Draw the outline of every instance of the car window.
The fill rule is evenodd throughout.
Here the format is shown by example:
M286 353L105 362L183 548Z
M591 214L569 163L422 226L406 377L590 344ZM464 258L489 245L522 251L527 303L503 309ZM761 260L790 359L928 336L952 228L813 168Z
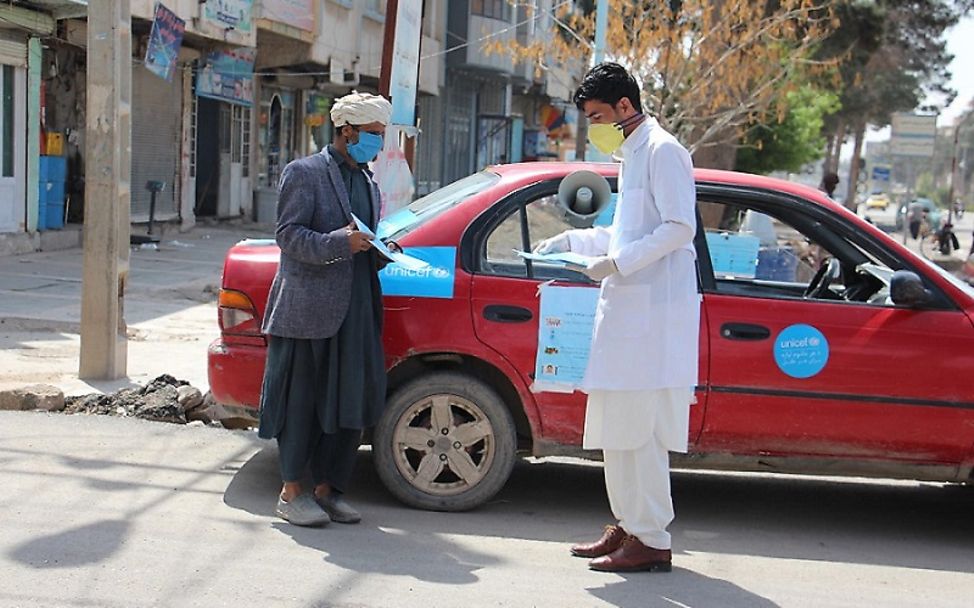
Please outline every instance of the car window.
M699 206L706 244L714 274L716 292L767 298L798 298L886 306L892 306L888 293L889 278L893 271L857 244L845 239L818 222L798 214L786 220L745 204L700 200ZM830 263L835 274L827 273Z
M505 276L538 278L543 280L562 279L584 282L589 280L581 273L556 265L537 262L529 263L516 254L516 250L529 250L543 240L577 227L563 208L559 205L555 193L540 196L512 209L492 230L487 237L481 267L484 272ZM586 224L610 224L614 206L609 204L599 216Z
M809 283L827 253L819 244L790 225L760 211L742 206L715 202L700 202L699 206L715 278L725 282L741 281L745 282L766 281L785 283L799 287Z

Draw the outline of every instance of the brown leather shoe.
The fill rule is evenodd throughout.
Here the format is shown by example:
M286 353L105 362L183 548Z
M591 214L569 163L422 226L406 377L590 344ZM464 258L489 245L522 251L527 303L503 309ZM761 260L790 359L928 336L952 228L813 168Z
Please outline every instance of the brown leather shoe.
M589 569L607 572L631 572L635 571L672 572L672 562L671 550L656 549L645 545L634 536L628 535L618 549L607 555L592 560L589 564Z
M620 527L616 525L606 525L600 539L592 543L573 545L570 550L573 556L588 558L594 558L603 556L611 553L620 547L627 536L626 532Z

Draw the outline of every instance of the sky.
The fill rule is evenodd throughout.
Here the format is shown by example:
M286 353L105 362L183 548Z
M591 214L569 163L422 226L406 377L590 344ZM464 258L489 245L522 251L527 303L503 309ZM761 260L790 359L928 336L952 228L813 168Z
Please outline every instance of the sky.
M963 19L947 33L948 51L955 56L950 68L952 73L952 87L958 91L958 96L951 105L947 107L938 120L938 126L949 126L963 112L974 97L974 71L971 64L974 59L974 17L969 16Z

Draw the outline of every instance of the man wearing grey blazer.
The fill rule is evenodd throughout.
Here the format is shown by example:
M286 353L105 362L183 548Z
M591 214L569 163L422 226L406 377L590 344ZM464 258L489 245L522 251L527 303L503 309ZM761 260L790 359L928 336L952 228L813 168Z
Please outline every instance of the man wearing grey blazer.
M335 128L334 143L315 155L288 163L281 177L276 239L281 251L279 267L271 287L262 326L269 341L261 398L259 437L277 439L283 485L275 511L280 517L296 525L322 525L329 522L356 523L361 517L343 497L351 478L362 430L375 424L384 406L386 383L381 337L382 306L378 272L383 263L366 234L356 229L353 215L374 230L379 217L380 195L366 165L379 153L392 107L382 96L354 93L336 100L330 112ZM306 492L301 483L309 469L314 491Z

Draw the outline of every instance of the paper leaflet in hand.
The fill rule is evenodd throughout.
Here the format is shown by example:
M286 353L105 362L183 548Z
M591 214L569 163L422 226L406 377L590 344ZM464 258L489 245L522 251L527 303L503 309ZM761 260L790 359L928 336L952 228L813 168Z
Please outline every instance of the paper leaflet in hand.
M522 258L534 261L581 268L587 268L593 258L572 252L562 252L546 254L541 254L516 250L514 251Z
M390 250L382 240L376 237L375 233L363 222L359 218L353 214L352 217L358 230L368 235L373 246L379 253L391 261L401 265L409 270L421 270L426 268L430 265L424 261L408 255Z

